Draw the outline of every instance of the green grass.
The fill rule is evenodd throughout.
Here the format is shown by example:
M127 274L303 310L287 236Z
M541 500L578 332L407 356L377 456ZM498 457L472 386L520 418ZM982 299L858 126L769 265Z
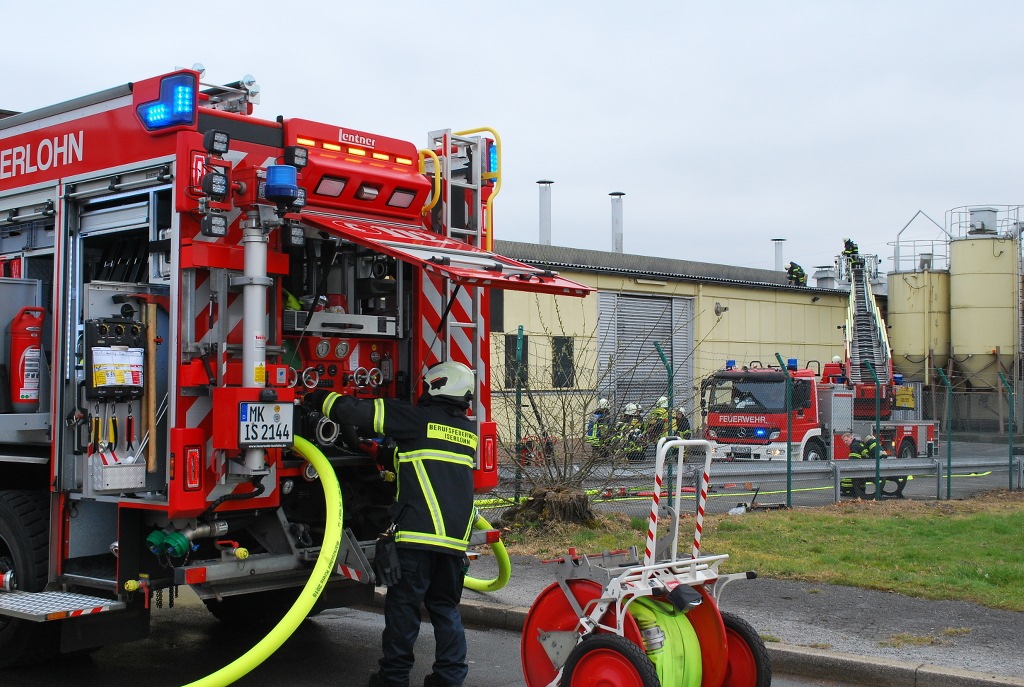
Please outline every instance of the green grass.
M1024 492L1003 491L964 501L915 501L851 502L820 508L747 513L739 516L714 516L705 521L703 548L704 553L726 553L731 557L721 567L722 572L753 570L766 577L845 585L897 592L922 598L966 600L997 608L1024 612ZM587 554L644 544L646 520L609 515L594 530L557 524L505 536L509 551L551 557L564 554L570 545ZM688 550L693 524L692 515L681 522L680 550Z

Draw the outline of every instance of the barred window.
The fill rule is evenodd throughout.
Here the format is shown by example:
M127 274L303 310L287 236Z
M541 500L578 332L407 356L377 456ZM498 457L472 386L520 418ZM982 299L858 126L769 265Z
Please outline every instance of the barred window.
M515 388L518 381L521 386L528 386L528 335L522 335L522 350L521 359L517 364L517 350L518 334L505 334L505 388Z
M575 386L574 349L574 337L562 336L552 336L552 387L557 388L570 388Z

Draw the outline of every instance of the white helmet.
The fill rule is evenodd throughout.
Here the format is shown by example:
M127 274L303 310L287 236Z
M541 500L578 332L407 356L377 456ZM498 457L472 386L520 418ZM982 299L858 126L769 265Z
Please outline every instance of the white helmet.
M686 415L686 409L684 406L680 406L676 408L676 412L677 414Z
M628 403L624 408L624 415L639 415L641 411L640 405L636 403Z
M834 363L839 363L843 360L842 359L840 356L836 355L837 356L833 356L832 361Z
M665 396L663 396L658 399L656 406L659 408L668 408L668 398Z
M606 409L610 406L608 399L604 398L600 398L597 403L597 409Z
M446 361L432 366L425 374L423 380L426 394L432 397L468 404L472 401L475 384L475 376L471 369L463 363L451 361Z

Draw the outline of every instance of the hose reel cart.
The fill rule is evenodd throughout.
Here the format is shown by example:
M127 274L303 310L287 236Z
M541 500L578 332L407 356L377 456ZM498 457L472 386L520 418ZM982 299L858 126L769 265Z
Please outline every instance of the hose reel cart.
M700 542L711 468L711 444L705 440L664 439L659 440L648 532L642 560L635 545L627 551L578 556L572 552L555 563L557 580L539 594L527 614L522 635L521 656L527 687L613 684L625 687L769 687L772 670L765 645L755 630L741 618L719 610L718 600L724 585L736 579L754 579L755 573L720 574L717 570L729 555L700 555ZM666 454L677 448L677 475L684 474L684 447L701 447L706 455L699 488L695 531L690 556L679 556L678 537L682 487L678 479L671 507L660 504ZM670 516L669 533L657 540L658 516L665 512Z

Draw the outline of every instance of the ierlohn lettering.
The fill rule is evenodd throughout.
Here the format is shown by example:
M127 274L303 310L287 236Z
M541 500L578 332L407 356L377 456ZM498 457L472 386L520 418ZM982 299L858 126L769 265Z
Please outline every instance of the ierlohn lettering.
M44 139L39 141L0 150L0 179L12 178L71 164L82 161L83 157L84 132L80 130L77 134L71 133Z

